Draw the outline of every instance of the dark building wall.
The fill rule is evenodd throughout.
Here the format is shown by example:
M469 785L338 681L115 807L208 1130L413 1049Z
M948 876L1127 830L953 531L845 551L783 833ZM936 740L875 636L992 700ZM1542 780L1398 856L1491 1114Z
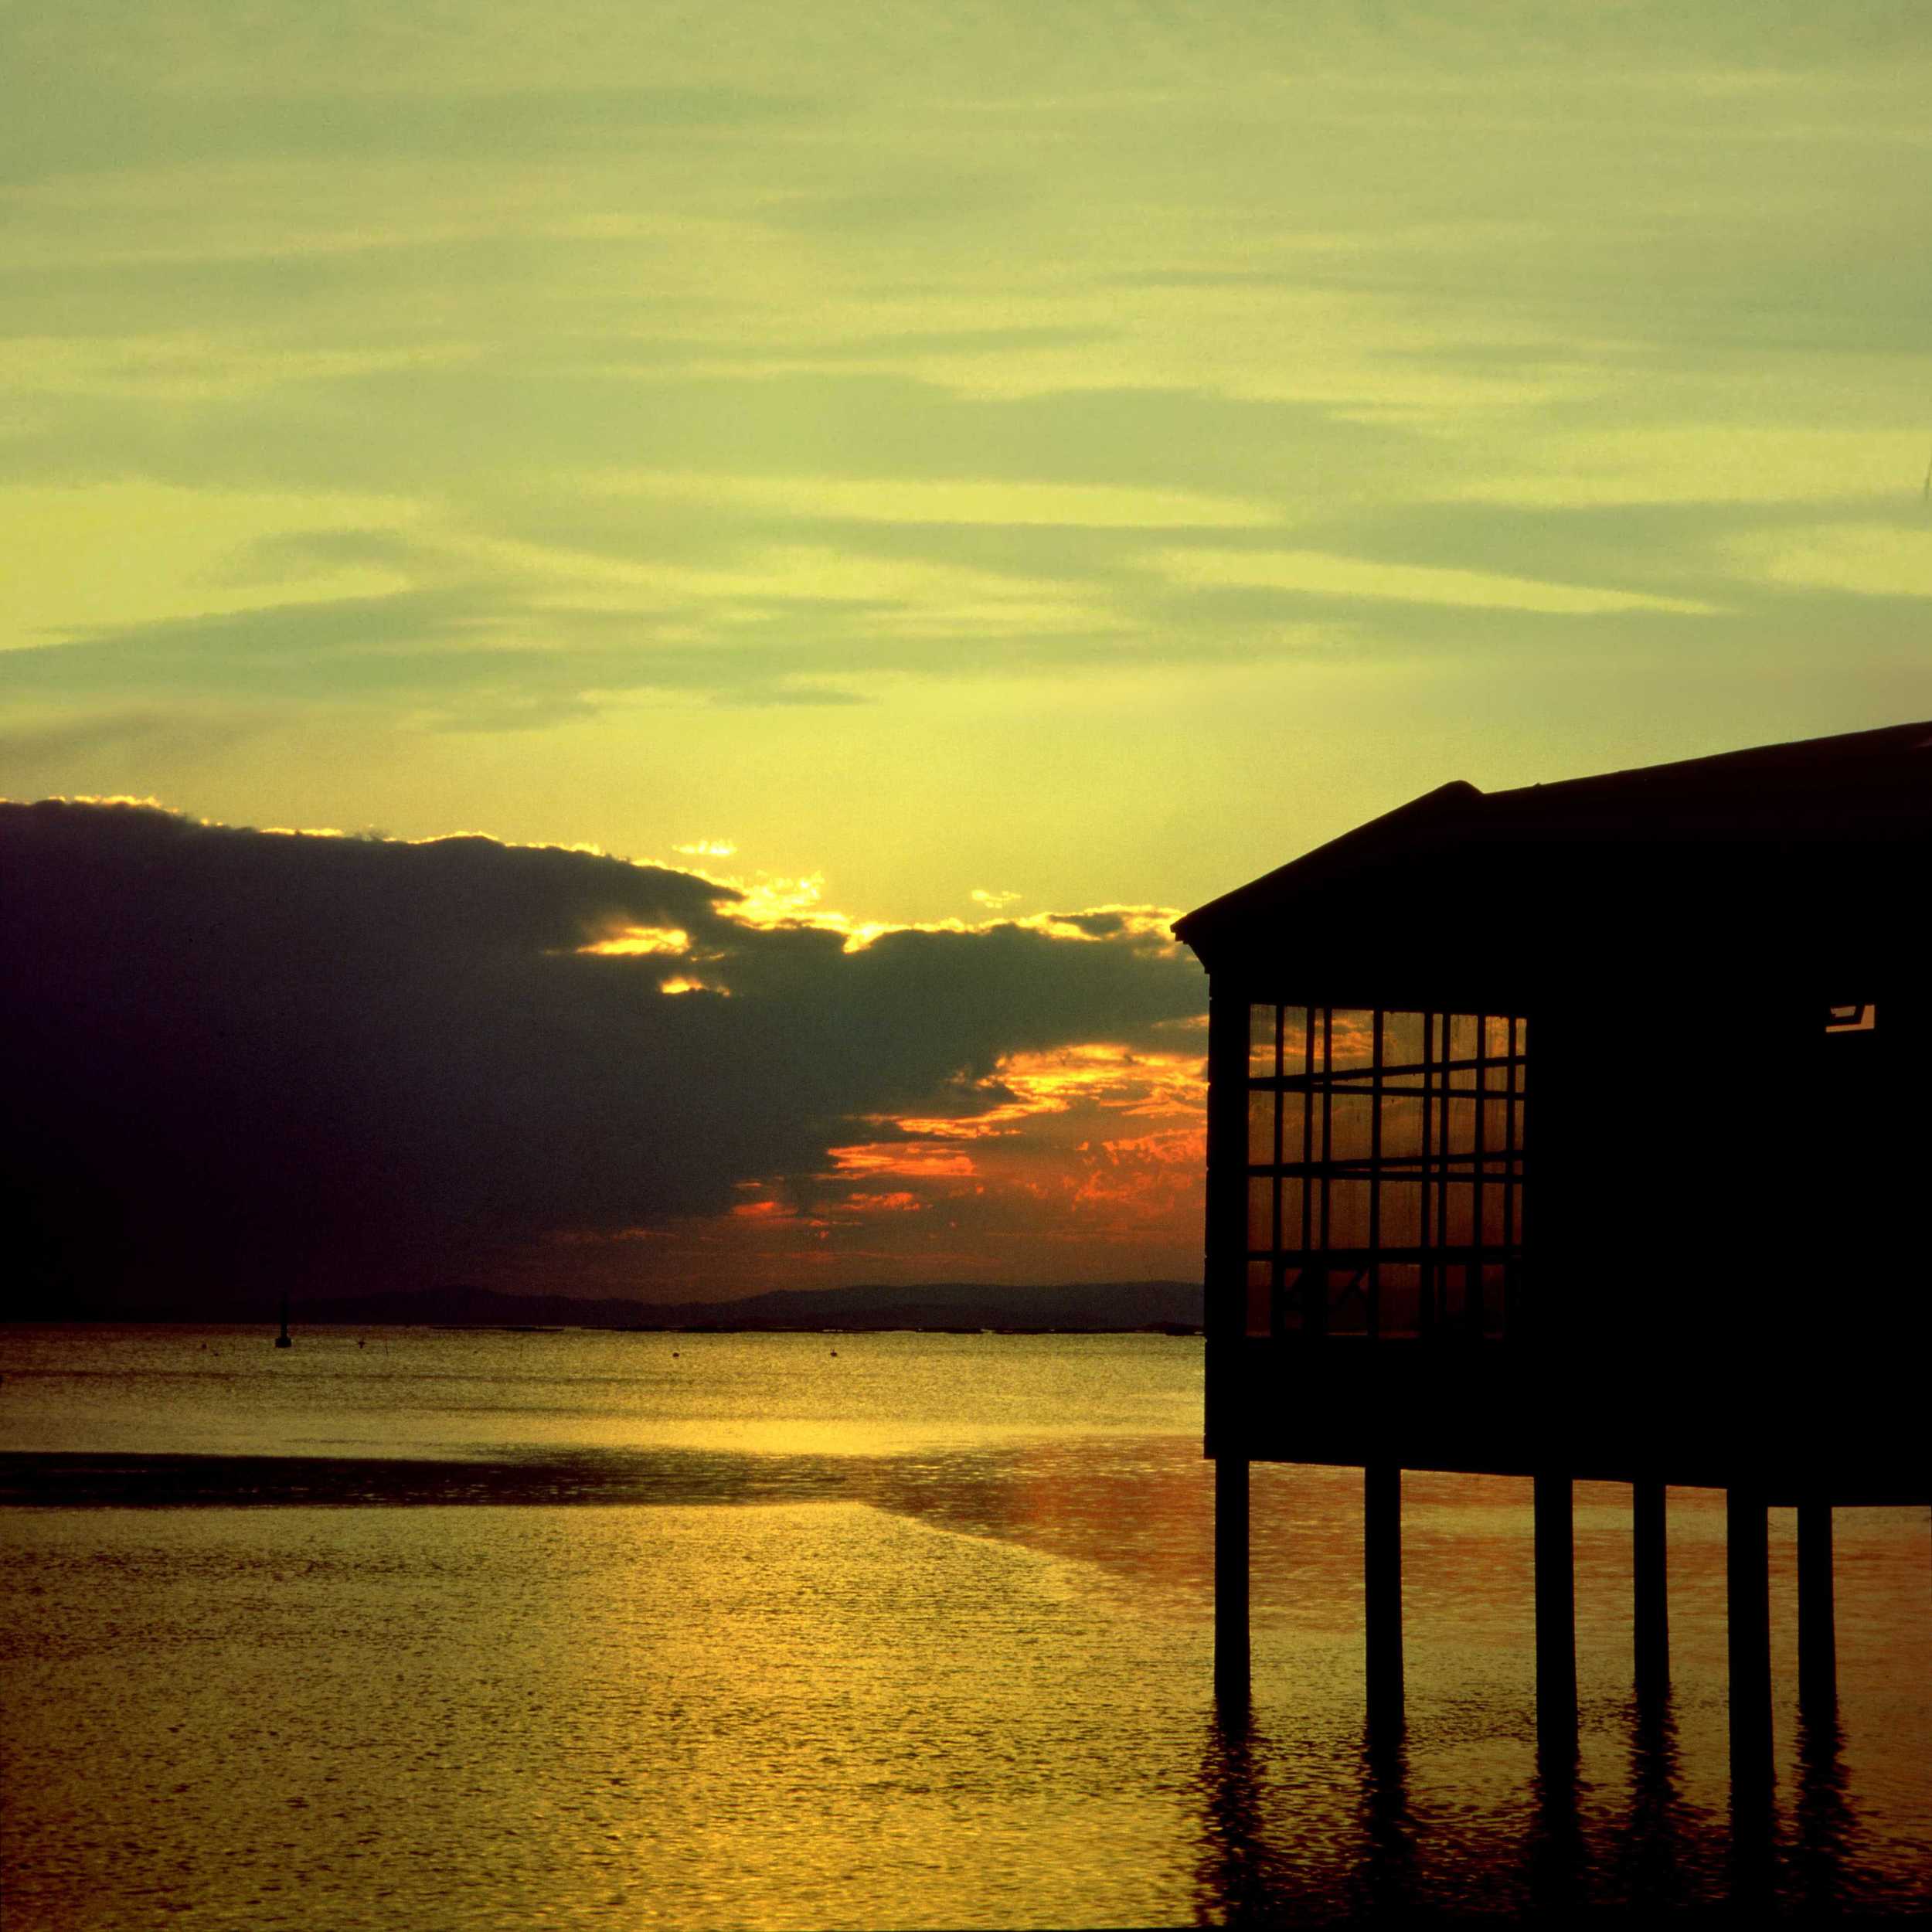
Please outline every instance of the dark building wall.
M1495 794L1450 784L1197 910L1176 927L1210 971L1213 994L1208 1229L1209 1447L1279 1458L1658 1477L1685 1481L1827 1484L1841 1497L1932 1496L1925 1381L1932 1338L1932 988L1922 937L1923 880L1932 873L1932 723ZM1259 1338L1246 1332L1246 1007L1250 1000L1523 1015L1529 1024L1524 1244L1502 1337ZM1827 1032L1831 1002L1872 1002L1877 1025L1866 1032Z
M1723 1483L1746 1468L1794 1494L1821 1479L1847 1495L1932 1491L1924 1428L1926 1150L1924 1092L1927 1030L1908 998L1880 999L1872 1032L1827 1033L1825 1000L1784 979L1748 990L1680 971L1650 978L1597 975L1573 1000L1546 999L1529 1016L1531 1107L1525 1260L1505 1335L1488 1340L1257 1339L1247 1334L1247 1008L1258 986L1279 997L1277 981L1216 975L1211 1028L1209 1447L1237 1444L1257 1458L1532 1472L1555 1463L1581 1474Z

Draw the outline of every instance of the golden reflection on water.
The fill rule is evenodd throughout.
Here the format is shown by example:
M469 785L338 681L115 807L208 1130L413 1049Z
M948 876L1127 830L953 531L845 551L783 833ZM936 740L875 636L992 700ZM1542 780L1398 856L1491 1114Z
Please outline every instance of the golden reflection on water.
M1372 1750L1362 1729L1359 1471L1267 1468L1255 1478L1255 1699L1248 1713L1216 1713L1209 1695L1209 1483L1187 1418L1199 1358L1165 1342L710 1337L705 1393L669 1383L628 1337L591 1345L426 1343L405 1410L319 1349L306 1385L211 1382L172 1343L112 1397L68 1366L16 1404L17 1341L0 1393L0 1447L51 1428L133 1434L165 1411L175 1443L223 1437L259 1453L321 1437L356 1452L498 1458L414 1464L416 1506L0 1510L0 1718L9 1755L0 1859L12 1925L823 1927L1087 1925L1609 1904L1931 1905L1932 1557L1923 1512L1838 1512L1840 1700L1828 1719L1796 1710L1792 1519L1772 1518L1778 1781L1767 1812L1734 1816L1726 1771L1722 1498L1672 1492L1672 1699L1646 1712L1631 1699L1628 1493L1581 1485L1576 1498L1580 1746L1573 1764L1539 1763L1533 1722L1528 1485L1410 1474L1403 1480L1408 1728ZM143 1380L163 1358L189 1377L165 1401ZM892 1389L927 1406L893 1428Z
M0 1387L0 1449L400 1456L488 1454L512 1449L720 1451L764 1455L875 1455L1010 1440L1157 1432L1198 1437L1202 1410L1200 1342L1141 1335L1083 1338L961 1335L662 1334L645 1332L309 1329L287 1353L265 1356L261 1332L230 1328L19 1328L0 1341L9 1378Z
M61 1631L9 1631L9 1739L35 1775L12 1811L9 1888L26 1923L146 1925L185 1908L208 1923L333 1927L624 1922L665 1927L1158 1922L1179 1892L1187 1815L1162 1783L1182 1746L1185 1684L1160 1642L1096 1617L1070 1565L858 1505L780 1507L129 1512L36 1516L22 1539L70 1607ZM1067 1671L1077 1655L1089 1696L1070 1695Z

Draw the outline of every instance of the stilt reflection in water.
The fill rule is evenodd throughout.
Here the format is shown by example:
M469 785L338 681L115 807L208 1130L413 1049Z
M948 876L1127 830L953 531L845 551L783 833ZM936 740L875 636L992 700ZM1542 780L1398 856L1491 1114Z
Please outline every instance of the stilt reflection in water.
M1537 1911L1560 1916L1580 1909L1588 1900L1588 1854L1581 1822L1580 1767L1575 1730L1554 1732L1541 1723L1532 1793L1532 1809L1524 1862L1526 1887L1529 1904Z
M1740 1787L1728 1818L1687 1798L1674 1699L1631 1696L1621 1717L1628 1727L1628 1784L1604 1783L1602 1760L1554 1747L1539 1754L1518 1804L1466 1808L1448 1795L1428 1745L1415 1774L1410 1743L1366 1726L1355 1744L1329 1732L1287 1737L1244 1705L1223 1706L1202 1738L1194 1900L1202 1923L1271 1924L1343 1917L1373 1923L1433 1911L1505 1910L1557 1920L1605 1910L1671 1913L1723 1907L1746 1913L1842 1911L1858 1894L1863 1847L1846 1784L1836 1719L1807 1724L1799 1733L1799 1777L1781 1812L1773 1789L1755 1780Z
M1195 1868L1195 1916L1202 1923L1269 1925L1332 1920L1341 1915L1379 1918L1403 1913L1421 1900L1401 1742L1317 1732L1287 1740L1260 1726L1247 1706L1231 1699L1219 1705L1203 1740L1199 1783L1199 1850Z
M1352 1886L1351 1913L1372 1922L1413 1912L1420 1900L1414 1821L1410 1804L1406 1744L1399 1730L1393 1734L1372 1722L1365 1733L1360 1764L1362 1852Z
M1630 1709L1631 1739L1629 1795L1610 1877L1617 1898L1627 1905L1658 1910L1682 1908L1691 1901L1696 1834L1682 1796L1675 1706L1668 1691L1645 1686L1633 1699Z
M1277 1874L1265 1842L1262 1803L1254 1761L1252 1713L1245 1699L1228 1699L1217 1703L1205 1738L1200 1777L1202 1843L1195 1884L1197 1916L1202 1923L1247 1923L1279 1914L1283 1903Z
M1842 1908L1846 1901L1846 1873L1855 1862L1856 1818L1849 1800L1842 1753L1842 1733L1836 1709L1834 1706L1801 1713L1798 1733L1798 1767L1788 1889L1791 1902L1801 1910L1823 1913Z
M1733 1767L1730 1785L1730 1841L1726 1894L1732 1909L1747 1917L1770 1913L1777 1893L1777 1821L1775 1787L1770 1778L1753 1763Z

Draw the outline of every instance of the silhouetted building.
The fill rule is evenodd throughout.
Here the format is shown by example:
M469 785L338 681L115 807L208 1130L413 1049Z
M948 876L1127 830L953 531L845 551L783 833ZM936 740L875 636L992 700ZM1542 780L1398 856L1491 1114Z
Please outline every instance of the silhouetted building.
M1206 1443L1211 1456L1746 1488L1762 1501L1903 1501L1932 1497L1932 1438L1923 1423L1932 1170L1932 983L1923 934L1932 851L1932 724L1925 723L1492 794L1450 783L1189 913L1175 928L1210 974Z

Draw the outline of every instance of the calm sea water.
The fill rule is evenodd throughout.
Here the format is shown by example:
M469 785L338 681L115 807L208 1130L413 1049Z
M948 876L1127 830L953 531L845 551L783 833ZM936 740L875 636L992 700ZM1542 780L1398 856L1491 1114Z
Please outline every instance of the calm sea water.
M7 1927L842 1927L1117 1925L1308 1920L1406 1905L1505 1912L1566 1903L1932 1908L1932 1541L1923 1511L1838 1512L1839 1713L1806 1726L1795 1710L1792 1519L1772 1518L1779 1770L1774 1813L1733 1818L1726 1769L1721 1499L1672 1492L1672 1703L1661 1723L1639 1721L1631 1696L1628 1494L1580 1485L1577 1526L1581 1757L1576 1781L1539 1782L1534 1746L1528 1485L1410 1475L1404 1485L1409 1731L1400 1752L1370 1756L1362 1735L1359 1475L1309 1468L1255 1472L1255 1706L1245 1727L1217 1723L1209 1693L1209 1481L1199 1454L1201 1344L1158 1337L713 1336L312 1331L284 1353L242 1330L0 1330L0 1890Z

